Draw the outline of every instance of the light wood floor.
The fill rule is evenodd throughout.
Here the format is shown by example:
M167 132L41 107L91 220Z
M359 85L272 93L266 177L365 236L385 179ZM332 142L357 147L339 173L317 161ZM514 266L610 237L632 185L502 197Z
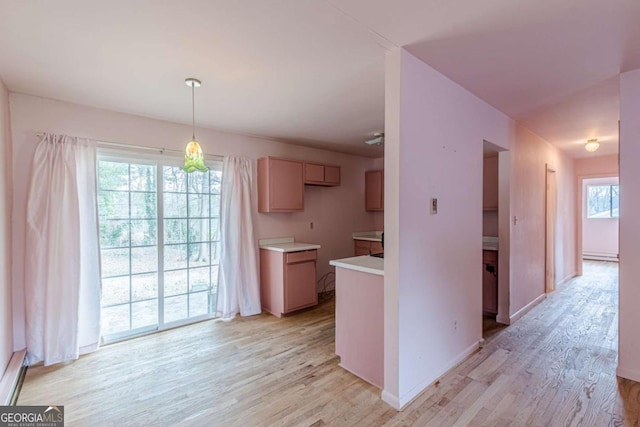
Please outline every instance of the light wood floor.
M229 322L211 321L109 346L64 366L29 368L18 404L64 404L67 425L133 425L256 426L260 425L305 426L338 425L448 426L453 425L489 426L638 425L640 418L640 383L616 378L617 346L617 264L589 262L585 264L585 275L563 286L518 322L488 337L484 347L423 393L402 412L398 413L380 400L380 391L338 367L334 349L333 303L329 302L314 310L284 319L266 315Z

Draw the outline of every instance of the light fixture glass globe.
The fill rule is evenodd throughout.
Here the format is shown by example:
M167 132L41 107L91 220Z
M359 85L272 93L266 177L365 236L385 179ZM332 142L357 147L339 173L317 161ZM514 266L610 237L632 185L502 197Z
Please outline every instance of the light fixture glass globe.
M204 163L204 155L202 150L198 142L194 139L187 144L185 150L185 154L184 165L183 170L188 173L197 171L204 172L208 171L208 167Z
M590 152L594 152L598 149L600 145L597 141L598 140L589 140L585 145L585 147L586 151Z

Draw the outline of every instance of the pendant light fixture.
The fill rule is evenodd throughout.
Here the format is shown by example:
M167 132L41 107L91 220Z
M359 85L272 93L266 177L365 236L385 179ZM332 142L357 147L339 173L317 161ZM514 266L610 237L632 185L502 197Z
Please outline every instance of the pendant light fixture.
M598 149L600 145L598 142L597 138L593 138L595 139L589 139L585 145L585 147L586 151L590 152L594 152Z
M204 163L204 155L200 146L195 137L195 101L194 94L195 88L201 86L201 81L194 78L185 78L185 84L191 87L192 91L192 138L185 148L185 154L183 170L188 173L197 171L204 172L208 171L208 167Z

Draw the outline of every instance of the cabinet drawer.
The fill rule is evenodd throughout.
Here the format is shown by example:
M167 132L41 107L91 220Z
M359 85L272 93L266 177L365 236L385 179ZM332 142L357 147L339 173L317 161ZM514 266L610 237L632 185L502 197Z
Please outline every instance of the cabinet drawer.
M285 263L288 264L297 263L307 261L311 261L316 260L317 256L317 250L307 250L309 251L290 252L286 254L285 259Z
M381 253L383 252L382 243L380 242L370 242L371 252L371 254L376 254Z

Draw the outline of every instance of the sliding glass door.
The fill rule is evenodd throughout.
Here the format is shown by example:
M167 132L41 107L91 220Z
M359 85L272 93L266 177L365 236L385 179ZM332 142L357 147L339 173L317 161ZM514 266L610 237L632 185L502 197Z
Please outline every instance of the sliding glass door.
M151 161L117 156L100 156L98 164L99 189L98 194L102 275L102 334L105 342L211 317L215 306L218 271L220 192L221 172L219 163L209 162L212 169L208 172L184 173L179 166L179 159Z

